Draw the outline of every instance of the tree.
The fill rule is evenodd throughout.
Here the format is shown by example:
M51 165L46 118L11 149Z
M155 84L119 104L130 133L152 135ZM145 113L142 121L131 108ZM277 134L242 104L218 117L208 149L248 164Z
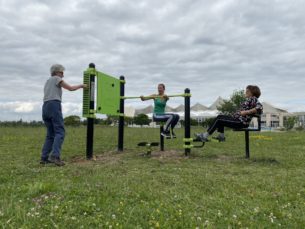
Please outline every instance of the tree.
M125 125L133 124L134 120L134 118L132 117L126 117L125 115L124 119Z
M72 116L68 116L64 118L64 124L68 126L79 126L81 122L81 121L80 117L75 115L70 115Z
M284 117L284 126L286 130L291 130L295 125L297 121L297 117L293 116L288 116L290 117Z
M243 103L246 99L244 95L244 90L237 90L235 91L234 91L229 100L224 100L223 104L216 108L222 113L225 114L232 114L236 112L239 108L241 103Z
M145 125L149 125L150 121L147 115L145 114L138 114L134 119L134 123L137 125L142 125L140 126Z
M215 118L207 118L202 122L202 126L206 128L209 128L212 124L214 122Z
M107 115L107 118L105 122L106 125L109 125L118 123L119 120L119 116L109 115Z
M198 121L195 119L191 118L190 121L190 125L193 126L198 126Z

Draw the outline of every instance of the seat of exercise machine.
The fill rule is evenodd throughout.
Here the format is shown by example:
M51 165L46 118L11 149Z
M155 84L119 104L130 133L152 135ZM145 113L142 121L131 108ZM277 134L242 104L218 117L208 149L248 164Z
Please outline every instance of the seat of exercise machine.
M205 142L203 142L198 139L188 138L190 139L183 139L183 140L185 143L188 142L192 145L190 146L193 148L202 148L205 144ZM195 143L193 142L198 142L202 144L196 145L197 144L192 144L190 143Z
M261 115L253 115L254 118L257 118L258 122L258 126L256 127L250 127L237 129L233 129L233 131L261 131Z
M254 115L253 117L257 118L258 122L258 127L255 128L255 127L242 128L238 129L233 129L233 131L244 131L245 133L245 138L246 158L250 158L250 145L249 132L254 131L261 131L261 115L259 114Z

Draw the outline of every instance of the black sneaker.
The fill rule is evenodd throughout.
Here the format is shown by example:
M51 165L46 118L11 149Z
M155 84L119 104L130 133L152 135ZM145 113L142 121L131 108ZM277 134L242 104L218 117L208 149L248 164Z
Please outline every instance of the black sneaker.
M44 165L54 163L52 162L48 159L44 159L42 158L40 162L40 164Z
M51 162L58 166L63 166L66 164L59 158L61 157L57 157L51 156L50 159Z
M167 139L170 139L171 137L170 131L164 131L160 133L162 134L161 135Z
M218 135L218 136L212 138L219 141L220 142L225 142L226 138L223 136Z

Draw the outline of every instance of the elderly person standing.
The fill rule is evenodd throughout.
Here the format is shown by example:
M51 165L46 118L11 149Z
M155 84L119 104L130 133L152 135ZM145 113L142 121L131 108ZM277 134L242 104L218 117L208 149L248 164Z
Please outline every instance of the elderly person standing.
M55 163L55 165L62 166L66 164L60 159L61 149L64 140L65 132L64 124L61 106L62 94L62 88L66 89L70 91L74 91L85 87L87 85L83 84L72 86L68 84L63 80L65 68L59 64L53 64L50 69L51 76L46 82L44 86L44 93L42 113L42 117L47 129L47 133L44 145L42 150L41 157L41 164ZM52 151L52 154L49 158L49 156Z

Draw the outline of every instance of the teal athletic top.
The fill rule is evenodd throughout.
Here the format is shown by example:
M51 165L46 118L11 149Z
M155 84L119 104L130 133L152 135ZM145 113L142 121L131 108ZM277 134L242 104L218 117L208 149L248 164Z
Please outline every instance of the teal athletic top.
M154 114L163 114L165 113L165 109L167 101L167 100L160 98L155 98L154 101Z

